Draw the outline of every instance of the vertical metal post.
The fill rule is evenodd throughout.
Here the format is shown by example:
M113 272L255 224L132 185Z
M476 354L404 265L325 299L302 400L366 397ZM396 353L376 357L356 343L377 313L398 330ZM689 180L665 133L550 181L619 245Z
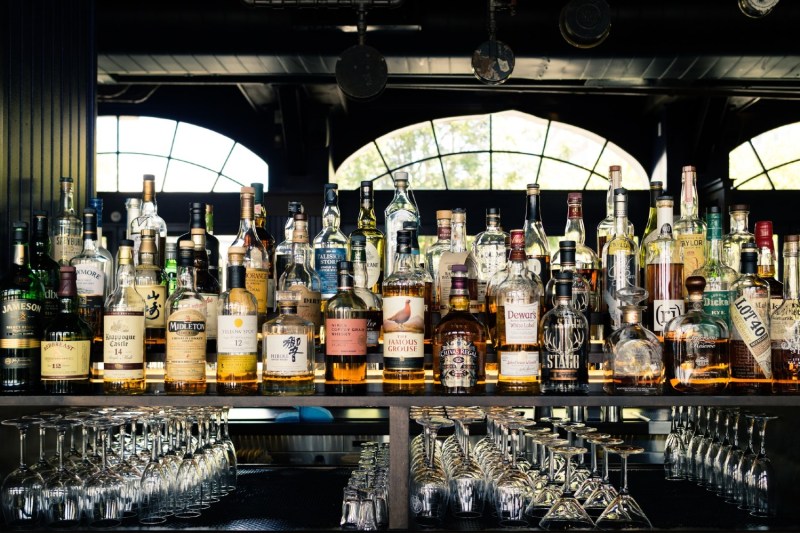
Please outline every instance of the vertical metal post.
M407 530L409 522L408 517L408 505L409 497L408 493L409 471L409 406L390 406L389 413L390 461L390 485L389 528L397 530Z

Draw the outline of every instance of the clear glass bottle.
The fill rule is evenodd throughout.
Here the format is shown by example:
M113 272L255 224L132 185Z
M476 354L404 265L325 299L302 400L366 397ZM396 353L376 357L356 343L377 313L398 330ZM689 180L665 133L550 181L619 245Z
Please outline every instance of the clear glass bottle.
M141 215L141 198L127 198L125 203L126 211L126 233L125 238L132 239L132 235L131 231L132 227L132 222Z
M645 283L647 299L644 320L645 326L653 331L663 341L664 328L669 321L683 314L685 310L683 296L683 263L676 261L677 253L677 245L672 234L672 228L670 223L664 223L660 229L660 234L658 238L650 241L647 245L647 251L645 273Z
M116 275L117 286L106 300L103 321L103 369L103 389L105 394L140 394L145 392L145 301L136 290L135 283L136 276L133 257L133 240L125 239L120 242L118 253L119 259Z
M217 320L219 300L221 290L218 280L210 274L207 247L205 239L206 232L204 228L192 228L190 233L194 251L194 264L195 290L199 293L206 303L206 347L205 351L206 357L207 375L215 375L217 362Z
M573 306L584 314L588 321L593 310L590 304L592 291L589 282L577 272L576 263L576 241L562 240L559 244L560 266L559 270L573 272L573 279L572 294L573 302ZM549 310L555 307L556 291L556 285L555 280L552 276L544 290L545 310Z
M32 237L30 245L30 269L37 276L44 286L44 296L42 316L44 325L50 324L60 313L60 304L57 292L60 285L60 278L59 264L49 254L48 216L46 211L34 211L32 221Z
M166 248L164 274L167 284L167 296L171 295L177 286L177 242L170 242L166 244Z
M174 293L168 298L166 308L167 313L165 387L165 393L197 395L206 393L206 302L194 287L194 244L189 241L183 241L179 243L178 266L178 285Z
M134 242L134 258L138 258L138 249L140 245L140 233L142 228L149 228L154 230L156 235L156 245L158 252L158 258L156 264L163 266L166 260L165 253L165 249L167 233L167 226L164 220L158 215L156 197L155 175L150 174L143 175L143 189L141 205L141 214L131 222L131 238Z
M682 187L681 192L680 217L673 225L673 234L677 242L679 258L684 265L684 284L686 278L705 264L707 224L699 217L698 210L697 178L695 166L683 166L681 179Z
M547 394L586 394L589 390L588 374L589 326L584 315L573 307L571 291L572 287L572 272L560 271L555 274L556 279L557 305L542 317L539 329L541 392Z
M368 259L366 251L368 245L367 236L358 234L351 234L350 238L351 260L353 267L354 291L357 296L363 300L367 307L367 354L381 355L381 347L380 343L382 319L382 297L371 290L368 279Z
M185 240L192 241L192 235L191 231L194 229L203 229L208 259L208 273L221 283L221 273L219 269L220 259L220 254L219 241L208 229L206 223L206 207L209 205L201 202L191 202L189 209L190 219L189 232L185 233L178 237L178 242Z
M640 287L626 287L618 291L618 296L623 303L621 307L621 327L608 336L604 345L604 389L606 393L618 395L662 395L665 375L665 368L660 338L641 324L643 306L638 304L647 299L647 291Z
M313 238L314 260L314 268L320 277L321 283L321 292L324 314L324 302L337 293L338 277L337 267L339 262L346 260L347 252L347 239L340 229L340 212L338 204L338 184L325 184L324 202L322 214L322 230Z
M50 228L50 243L51 247L50 256L61 265L70 265L70 260L81 253L83 242L81 220L77 215L77 211L74 200L73 187L73 177L60 177L60 183L61 193L59 202L60 208L59 214L53 218Z
M292 236L294 229L294 215L298 213L304 213L304 208L302 203L297 201L290 201L288 204L288 217L284 227L284 240L276 245L273 259L274 269L274 280L276 291L279 290L281 276L286 270L288 266L292 261ZM278 311L278 303L276 299L275 310Z
M135 287L138 294L144 299L145 305L145 377L151 384L163 384L165 359L166 327L167 312L165 307L168 296L166 280L162 269L155 263L157 256L154 230L145 228L141 232L141 240L138 264L135 268ZM163 392L163 387L156 385L156 392Z
M750 209L749 204L733 204L729 206L730 230L722 239L722 260L724 264L736 271L738 276L740 269L740 261L741 245L750 242L755 242L755 235L749 231L748 217Z
M216 390L218 394L229 395L240 395L255 394L258 390L259 377L257 369L258 357L258 303L254 295L246 290L246 268L241 264L228 266L226 274L227 288L219 297L219 306L215 311L217 315L217 345ZM240 249L240 254L244 256L244 250Z
M550 277L550 262L551 256L547 239L542 222L541 211L540 188L538 184L527 184L527 203L525 219L525 249L528 260L528 269L539 277L544 287Z
M731 392L737 394L767 394L771 392L771 381L773 377L771 363L771 348L769 319L770 297L770 288L768 283L757 276L758 252L755 243L744 243L742 247L740 266L742 273L731 288L731 298L730 311L732 326L730 346L731 384Z
M647 257L647 243L659 237L663 224L658 225L657 206L658 199L663 193L663 183L660 181L652 181L650 184L650 206L647 221L639 243L640 254L639 263L643 271L640 274L640 279L644 279L645 274L644 271ZM672 225L672 221L667 222Z
M759 255L757 269L757 276L769 284L770 288L770 314L782 304L783 300L783 284L776 279L777 271L777 257L775 251L775 246L773 240L773 229L771 221L758 221L755 225L756 244L759 251Z
M800 273L798 261L800 253L800 235L786 235L784 239L783 250L784 261L783 266L783 303L773 311L770 320L771 355L774 378L773 387L773 392L780 394L800 394Z
M425 254L425 261L428 271L434 282L432 289L432 325L435 327L439 322L441 318L439 296L439 266L442 255L450 250L451 236L451 228L452 210L436 210L437 228L437 239L427 250Z
M731 299L731 287L738 277L737 272L724 264L722 253L722 229L721 210L715 206L711 206L706 210L707 238L706 264L691 274L705 278L704 308L706 313L721 319L727 324L729 332L731 329L730 303Z
M446 394L469 394L477 392L486 379L485 366L488 331L485 325L469 311L469 293L467 285L467 266L455 264L451 266L450 312L437 326L433 337L433 362L435 381Z
M297 304L297 314L302 318L315 324L315 338L317 343L322 323L321 306L321 296L320 292L321 282L320 277L311 265L311 257L312 253L308 243L307 218L306 213L296 213L294 217L294 230L292 238L292 261L282 275L279 281L279 291L296 291L300 293L300 298Z
M325 329L326 333L325 352L325 389L327 393L340 394L356 394L366 392L367 344L367 304L355 294L353 282L353 267L351 261L339 261L338 266L338 292L328 300L325 310Z
M396 172L393 176L395 191L393 198L385 210L385 245L384 268L384 279L390 275L393 271L397 249L397 232L403 229L403 223L409 221L416 222L418 227L420 223L420 214L411 192L408 172Z
M606 242L613 236L615 230L614 207L614 191L622 187L622 181L621 166L612 164L609 168L609 186L606 199L606 217L597 225L597 252L602 258L602 252ZM629 222L626 233L632 240L634 233L633 224Z
M702 276L692 275L686 281L688 295L686 299L686 313L673 319L666 325L664 333L664 345L667 382L672 391L687 394L721 394L725 389L729 379L730 365L729 342L729 329L725 321L704 311L705 288L706 282Z
M103 223L103 199L96 197L94 197L89 199L89 206L95 209L96 213L97 239L98 251L101 255L105 256L112 266L112 272L115 272L114 264L115 266L115 261L114 257L107 248L107 243L102 231Z
M499 271L505 268L507 262L506 243L509 234L503 231L500 218L501 212L499 208L489 206L486 210L486 229L475 236L470 254L477 268L477 300L479 309L476 314L481 323L486 323L486 292L489 281Z
M275 277L273 260L276 243L275 239L267 229L267 213L264 203L264 184L260 182L254 182L250 184L254 191L254 210L255 230L266 251L268 260L267 301L267 312L272 319L272 311L275 307L275 296L276 286L274 282Z
M57 290L59 309L55 317L46 324L41 343L41 379L42 389L45 394L89 394L90 353L93 333L91 327L78 314L78 301L75 268L71 266L61 266L59 273L59 283Z
M621 316L619 308L620 302L615 292L627 286L639 286L638 248L628 232L629 223L627 216L628 211L627 200L627 190L623 188L614 190L614 212L615 226L613 236L605 243L602 254L603 264L603 299L607 307L612 331L619 328Z
M309 395L315 392L314 378L315 350L314 336L316 327L314 323L303 318L296 313L302 296L298 291L279 291L275 294L279 305L279 315L266 323L263 328L263 363L262 384L264 393L270 395Z
M466 212L463 208L452 209L450 250L442 254L439 261L438 278L438 296L441 319L449 312L449 299L451 268L452 264L465 264L468 269L468 284L471 301L471 309L474 313L478 308L477 297L477 266L474 261L470 260L467 243Z
M363 235L366 239L366 245L367 287L374 293L379 294L382 286L384 265L384 249L385 241L384 234L377 227L377 220L374 205L374 193L372 181L362 181L359 188L360 200L360 207L357 222L357 228L349 235L351 242L354 235Z

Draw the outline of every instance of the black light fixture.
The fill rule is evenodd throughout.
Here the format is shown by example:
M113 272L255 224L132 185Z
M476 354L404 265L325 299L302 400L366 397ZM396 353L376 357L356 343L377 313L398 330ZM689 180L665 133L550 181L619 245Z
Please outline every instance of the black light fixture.
M357 26L358 36L358 44L351 47L344 51L336 62L335 74L338 87L346 96L354 100L366 101L377 97L384 91L388 77L388 69L385 58L378 50L365 44L366 30L366 10L364 4L358 4L358 18Z
M592 48L602 43L609 35L611 26L610 7L606 0L570 0L561 10L559 21L559 28L564 39L573 46L584 49Z
M515 55L509 46L496 39L496 26L495 15L498 5L495 0L488 0L488 16L489 40L484 42L475 49L472 56L472 70L477 79L488 85L498 85L504 83L512 74L515 64Z
M739 7L743 14L752 18L762 18L769 14L774 8L778 4L779 0L738 0Z

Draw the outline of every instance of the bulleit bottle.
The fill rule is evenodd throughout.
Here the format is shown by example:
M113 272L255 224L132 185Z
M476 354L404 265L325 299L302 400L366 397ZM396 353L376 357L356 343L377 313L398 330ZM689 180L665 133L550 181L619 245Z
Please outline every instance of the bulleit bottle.
M268 395L306 395L314 393L314 372L315 350L314 336L316 327L314 323L298 315L298 304L303 297L299 291L277 291L276 296L279 306L279 316L265 323L263 329L263 361L262 380L263 392Z

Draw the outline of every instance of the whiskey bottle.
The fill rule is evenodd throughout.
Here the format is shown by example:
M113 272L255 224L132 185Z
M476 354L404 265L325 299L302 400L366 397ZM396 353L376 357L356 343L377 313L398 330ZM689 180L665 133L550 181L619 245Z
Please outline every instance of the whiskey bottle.
M772 364L774 377L773 392L780 394L800 394L800 273L798 269L798 255L800 255L800 235L786 235L784 239L783 252L784 261L783 266L783 303L773 311L770 320L770 329Z
M432 305L433 298L432 294L433 288L433 279L430 275L422 259L419 244L416 225L412 222L403 222L403 229L409 231L411 236L411 253L413 262L417 267L415 273L423 282L425 286L425 333L424 340L426 347L426 357L425 368L430 369L432 365L432 361L428 360L429 348L432 343L433 328Z
M356 295L353 287L352 263L348 261L340 261L337 266L338 272L337 293L327 301L325 308L325 329L326 333L325 350L325 389L327 393L342 394L352 394L366 392L367 342L367 304Z
M50 231L51 257L61 265L69 265L71 259L81 253L82 247L82 230L81 221L77 215L73 192L73 179L69 177L60 177L61 192L59 204L61 212L53 219Z
M507 233L503 231L501 224L500 209L495 207L488 207L486 211L486 229L475 236L470 253L472 257L470 261L475 263L477 270L477 299L478 307L477 312L473 311L482 323L486 323L486 295L488 283L497 272L505 268L507 260L506 245Z
M379 294L382 286L384 265L384 249L385 241L384 234L377 227L377 220L374 207L374 193L372 181L362 181L359 188L360 198L360 207L357 222L357 229L350 233L350 241L356 235L363 235L366 239L366 245L367 287L374 293Z
M45 328L41 344L41 379L42 389L45 394L87 394L89 389L90 353L93 334L91 327L78 314L78 301L75 268L70 266L61 266L59 273L59 285L57 289L58 312Z
M664 329L668 322L684 313L683 285L683 264L676 261L677 253L676 242L673 237L671 223L665 223L661 226L659 238L649 241L646 259L645 278L645 284L647 297L645 317L645 327L649 328L662 340Z
M167 317L166 302L168 297L166 280L163 271L155 262L157 258L157 251L154 230L146 228L141 231L141 240L138 264L135 268L135 287L137 292L143 299L145 303L145 379L155 386L155 392L163 392L163 382L165 366L166 322Z
M414 221L419 227L420 221L420 214L411 192L408 172L396 172L393 176L395 190L393 198L384 211L385 221L385 244L384 267L384 279L391 274L395 263L395 255L397 251L397 232L403 229L403 222Z
M315 326L315 341L318 342L322 322L321 307L321 296L320 292L321 282L320 277L311 265L311 259L312 253L308 243L307 218L306 213L296 213L294 217L294 230L292 238L292 261L280 278L279 291L296 291L300 293L300 297L297 303L297 315L307 321L312 322Z
M340 229L340 213L338 203L338 184L325 184L324 203L322 214L322 230L313 238L314 260L314 268L320 278L321 284L320 289L322 300L322 313L325 309L325 302L337 293L338 276L337 267L339 262L346 260L347 252L347 239ZM320 333L324 340L324 332Z
M590 305L591 299L591 287L588 281L577 272L575 256L576 254L576 241L562 240L559 244L560 266L559 270L564 271L572 272L573 276L572 296L573 300L573 306L578 310L584 314L588 321L593 310ZM544 307L546 311L555 307L556 291L556 284L555 279L551 277L544 291L544 295L545 303Z
M439 266L442 255L446 252L450 250L451 234L451 227L452 211L448 210L436 210L437 226L437 239L427 250L425 254L425 262L429 273L433 280L432 294L431 321L433 328L437 325L441 318L439 296Z
M727 324L722 318L714 316L704 311L705 288L706 282L702 276L692 275L686 281L688 295L686 299L686 312L667 323L664 332L664 344L667 381L672 391L687 394L721 394L727 386L730 374L729 331Z
M614 207L615 203L614 195L616 190L622 187L622 181L621 166L612 164L609 168L609 186L606 199L606 217L597 225L597 254L601 256L606 242L614 235L615 229ZM628 236L632 239L634 234L633 224L629 222L626 232Z
M145 301L136 290L135 283L136 276L133 258L133 240L124 239L119 243L119 263L116 274L116 287L105 303L103 322L103 389L105 394L142 394L145 390Z
M59 264L49 254L48 216L46 211L36 211L33 215L32 225L33 229L30 250L31 255L30 262L31 271L37 276L42 283L45 290L42 313L43 325L49 325L59 314L60 304L57 292L61 283L60 278Z
M660 181L652 181L650 184L650 206L648 214L648 218L639 244L640 254L639 263L643 271L646 265L647 253L647 244L660 236L660 231L664 224L658 224L657 206L658 198L663 194L663 183ZM640 279L644 279L644 272L640 272ZM672 225L673 221L671 220L666 222Z
M209 230L207 226L207 220L208 216L206 210L211 205L200 202L192 202L189 209L190 219L189 232L185 233L178 237L177 241L192 241L192 229L203 229L208 259L208 273L221 283L221 273L219 269L220 257L219 240ZM212 211L212 221L213 219L213 209Z
M214 235L214 212L212 204L205 204L205 227L208 235Z
M748 217L750 208L748 204L734 204L729 206L730 230L728 234L725 234L722 240L722 259L723 263L734 270L738 276L740 269L740 259L741 247L744 243L755 242L755 235L749 231Z
M466 211L460 207L452 210L450 250L441 255L438 272L438 296L441 319L449 312L449 299L451 268L452 264L465 264L468 268L468 280L471 302L471 309L477 308L477 273L475 261L468 261L469 252L467 246Z
M298 213L304 213L304 209L301 202L293 201L288 202L288 209L289 215L284 226L284 240L276 245L273 259L274 269L274 280L276 291L280 289L280 278L292 261L292 236L294 229L294 215ZM276 299L275 306L275 310L278 311L278 304Z
M584 315L573 307L571 291L572 285L572 273L563 271L556 274L557 305L542 317L539 332L541 383L541 392L547 394L587 394L589 389L588 368L589 326Z
M257 371L258 353L258 307L256 297L245 289L245 266L239 265L228 265L226 276L228 289L220 295L218 309L213 310L217 315L217 339L216 390L218 394L229 395L255 394L258 390L258 375Z
M737 272L723 263L722 251L722 230L721 211L717 206L711 206L706 210L707 238L706 264L691 274L705 278L704 306L705 312L726 322L729 332L731 329L730 303L731 299L731 287L738 277Z
M467 266L455 264L451 266L450 312L442 320L436 328L433 338L433 362L435 382L440 384L444 392L450 394L469 394L477 392L479 386L485 383L486 344L488 337L487 327L469 311L469 293L467 285Z
M740 265L742 273L731 288L731 300L730 311L732 326L730 346L731 382L731 392L738 394L763 394L771 392L771 384L772 378L770 328L769 324L770 290L769 284L757 276L758 251L755 244L747 243L742 246Z
M270 395L309 395L315 393L314 378L315 350L314 335L316 327L314 323L303 318L297 314L299 301L302 297L298 291L279 291L276 296L279 306L279 315L266 323L263 328L263 370L262 374L263 392Z
M755 226L756 242L759 253L757 269L757 276L769 284L770 288L770 314L782 304L783 300L783 284L776 279L776 272L777 258L773 241L773 230L771 221L758 221Z
M208 267L208 256L204 228L191 228L191 239L193 243L194 257L194 264L195 290L199 293L206 303L206 342L205 355L208 375L215 375L217 362L217 319L219 299L221 290L217 279L210 274Z
M679 258L684 265L684 280L705 264L705 254L707 225L698 215L698 200L696 180L696 170L694 166L683 166L681 180L682 184L680 210L680 218L673 224L673 233L677 242Z
M602 252L603 266L603 299L607 307L610 317L612 330L619 328L621 324L620 320L619 299L615 293L626 286L639 286L638 248L628 232L627 203L627 191L623 188L614 190L614 212L615 226L613 236L605 244Z
M94 208L96 213L97 249L99 254L105 257L111 267L111 273L115 272L115 259L114 257L107 248L106 240L102 233L103 219L103 199L96 197L92 197L89 201L89 207ZM110 284L109 290L113 289L113 283Z
M524 229L525 235L525 250L528 260L528 269L539 277L544 287L550 277L550 262L551 256L547 239L542 222L541 213L540 188L538 184L527 184L527 204Z
M194 287L194 247L191 241L182 241L179 246L178 269L178 284L174 293L168 298L166 308L167 316L165 381L165 392L176 394L204 394L206 390L206 302Z
M125 238L132 239L132 235L131 231L132 227L132 222L141 215L141 198L127 198L125 202L126 212L126 231Z
M177 287L177 242L170 242L166 244L165 264L164 267L164 274L167 285L167 296L171 295ZM157 259L157 251L156 253L156 261Z
M0 285L0 362L2 373L2 392L25 393L35 392L39 389L40 367L40 341L42 337L43 325L41 319L44 297L44 288L40 280L31 270L29 264L28 223L20 221L12 223L12 262Z
M267 307L269 315L275 306L275 293L276 287L274 283L274 264L272 260L274 254L276 243L275 239L267 229L267 215L264 203L264 184L259 182L255 182L250 184L254 191L254 216L256 233L264 246L266 250L269 261L269 274L267 292Z
M380 296L370 290L368 283L368 261L366 251L367 239L365 235L355 234L350 236L351 260L353 267L354 291L357 296L363 300L367 307L367 353L377 355L381 353L380 339L382 320L382 300Z
M138 249L141 243L141 229L149 228L155 231L158 254L156 264L163 267L165 264L165 249L167 233L167 226L164 220L158 215L156 197L155 175L150 174L143 175L143 189L141 205L140 206L141 214L131 222L130 231L131 237L134 242L134 258L138 258Z

